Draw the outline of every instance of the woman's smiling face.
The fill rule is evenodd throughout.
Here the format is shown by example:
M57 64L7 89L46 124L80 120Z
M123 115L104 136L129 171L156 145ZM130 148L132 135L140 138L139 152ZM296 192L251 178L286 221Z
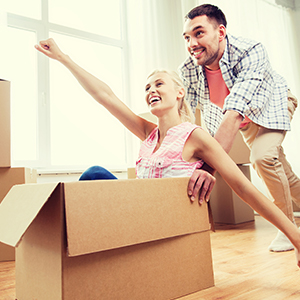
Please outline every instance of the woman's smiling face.
M154 110L161 109L159 110L166 109L172 107L177 104L177 100L179 96L179 89L175 85L174 81L171 79L170 75L164 72L159 72L154 74L149 77L145 88L146 96L146 101L152 113L154 113Z

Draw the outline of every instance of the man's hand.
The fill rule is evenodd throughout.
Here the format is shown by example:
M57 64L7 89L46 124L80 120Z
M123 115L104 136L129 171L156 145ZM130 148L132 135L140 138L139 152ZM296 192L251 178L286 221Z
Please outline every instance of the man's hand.
M209 200L210 195L213 188L216 180L214 176L208 172L202 169L196 169L192 175L189 181L188 188L188 194L190 197L191 201L195 201L197 195L199 192L199 202L201 205L204 201L208 202Z

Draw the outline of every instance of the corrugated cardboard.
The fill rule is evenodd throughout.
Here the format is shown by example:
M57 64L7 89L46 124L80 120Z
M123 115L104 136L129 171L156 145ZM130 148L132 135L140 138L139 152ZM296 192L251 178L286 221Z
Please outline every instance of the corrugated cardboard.
M0 167L11 167L11 140L10 107L10 82L0 79Z
M300 212L300 207L298 207L293 201L293 211L296 212Z
M188 178L167 178L163 179L84 181L71 183L22 185L13 187L0 206L0 240L12 246L18 246L16 250L16 299L61 299L65 300L96 299L174 299L214 285L213 277L207 205L199 206L197 202L191 203L186 193Z
M244 141L242 134L238 131L236 136L232 147L228 154L231 158L236 164L241 165L250 163L250 158L249 160L250 155L250 151L248 147Z
M133 167L129 167L131 168L127 168L127 178L130 179L136 179L136 169Z
M227 184L217 172L215 175L216 179L216 183L211 194L210 201L213 217L215 223L236 224L247 222L254 221L254 212L252 208L238 197L235 193ZM237 165L240 169L250 181L250 167L247 165Z
M11 168L0 168L0 204L3 199L9 191L11 187L17 184L32 183L37 183L37 174L36 170L32 170L28 168ZM6 245L0 242L0 261L10 261L15 259L15 251L14 247Z
M9 191L11 187L17 184L32 183L36 183L37 181L37 171L34 169L19 167L15 167L11 168L0 168L0 203Z

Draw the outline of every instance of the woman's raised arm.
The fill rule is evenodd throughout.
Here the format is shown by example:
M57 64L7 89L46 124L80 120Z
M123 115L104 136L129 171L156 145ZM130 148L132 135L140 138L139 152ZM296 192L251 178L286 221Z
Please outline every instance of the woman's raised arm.
M116 96L108 85L85 70L78 65L67 55L63 53L52 38L39 42L39 44L34 47L42 53L49 57L58 61L64 65L74 76L81 85L96 101L102 105L136 136L142 140L144 140L156 125L143 119L135 114Z

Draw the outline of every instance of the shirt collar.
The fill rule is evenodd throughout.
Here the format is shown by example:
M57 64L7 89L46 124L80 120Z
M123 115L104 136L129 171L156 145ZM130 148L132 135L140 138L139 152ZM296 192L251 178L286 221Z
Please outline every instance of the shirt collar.
M220 66L220 63L224 63L225 64L230 65L229 46L229 40L230 36L228 33L226 36L226 44L223 55L222 56L219 63Z

